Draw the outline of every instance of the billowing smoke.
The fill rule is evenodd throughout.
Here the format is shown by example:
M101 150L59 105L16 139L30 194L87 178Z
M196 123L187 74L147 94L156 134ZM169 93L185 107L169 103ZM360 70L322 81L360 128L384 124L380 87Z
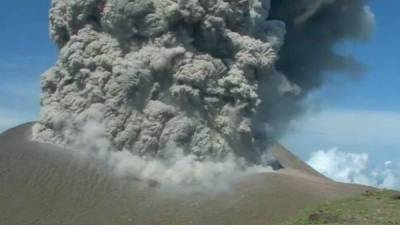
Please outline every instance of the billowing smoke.
M301 87L302 91L300 95L291 97L285 96L284 97L272 95L266 95L268 110L263 115L265 119L281 132L287 124L285 121L298 115L302 110L302 106L300 100L312 91L324 84L328 73L336 72L353 76L364 72L365 67L350 55L341 55L340 52L334 51L337 45L346 41L367 41L375 27L375 19L373 14L363 0L272 0L272 9L270 15L271 19L277 19L285 22L287 29L287 34L285 38L285 43L279 52L279 60L276 65L277 69L282 72L289 81Z
M200 161L208 159L218 161L232 155L242 158L251 163L261 163L272 139L282 131L291 119L301 111L300 100L324 82L324 74L329 71L357 71L360 66L354 59L338 55L334 50L336 44L344 40L364 40L373 28L374 24L373 16L361 0L171 0L53 0L50 15L52 37L60 48L59 62L43 76L42 110L40 120L34 127L34 140L70 147L76 145L76 141L85 136L85 128L88 123L101 124L105 129L100 135L113 149L128 152L137 157L168 158L168 146L174 146L186 156L191 156Z

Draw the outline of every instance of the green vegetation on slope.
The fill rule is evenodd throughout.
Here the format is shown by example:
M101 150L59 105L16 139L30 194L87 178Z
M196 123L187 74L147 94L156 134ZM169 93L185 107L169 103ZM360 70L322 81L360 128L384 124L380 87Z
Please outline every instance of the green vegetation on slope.
M314 208L305 210L302 214L288 222L280 225L312 225L316 224L345 225L400 225L400 193L386 190L379 190L375 191L367 191L360 196L344 200L333 202Z

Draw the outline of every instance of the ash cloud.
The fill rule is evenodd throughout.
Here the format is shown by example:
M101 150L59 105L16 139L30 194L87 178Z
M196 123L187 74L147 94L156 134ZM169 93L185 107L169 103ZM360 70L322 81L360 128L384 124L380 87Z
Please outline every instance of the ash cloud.
M43 92L41 117L33 130L33 138L38 141L51 143L68 147L75 146L80 137L87 135L84 127L89 123L101 124L104 129L100 136L109 143L110 150L127 152L138 157L165 159L169 157L168 146L175 146L185 156L189 156L199 161L210 159L217 162L232 156L245 159L250 164L258 164L274 160L265 156L271 140L281 133L292 118L301 112L300 100L311 91L323 84L325 74L329 71L358 71L359 65L354 59L338 55L334 50L335 44L345 40L363 41L374 27L373 15L362 0L295 0L119 0L53 0L50 15L52 37L61 50L58 63L43 76L42 85Z
M264 119L269 121L276 127L281 129L278 132L284 131L286 125L285 121L298 115L303 111L302 105L300 100L312 91L322 86L326 81L328 73L337 72L351 76L358 75L365 71L365 66L361 64L353 57L349 55L341 55L340 52L335 51L335 46L346 41L367 41L374 30L375 26L375 20L374 15L366 4L366 1L360 0L272 0L270 18L280 20L286 24L287 32L285 39L285 43L279 53L279 59L276 65L277 70L281 71L289 81L298 85L302 90L301 94L293 97L266 95L268 100L266 105L270 110L266 111Z
M167 146L163 149L164 153L164 157L160 158L141 156L133 153L127 150L117 151L112 151L113 147L108 138L104 136L106 129L102 124L91 122L84 125L82 134L75 140L74 145L84 157L102 162L109 170L112 174L124 179L139 181L143 184L147 184L160 190L169 192L190 193L196 192L219 193L229 191L231 186L246 175L269 172L274 171L270 167L263 165L250 165L242 158L235 157L232 153L223 158L225 159L216 160L211 157L207 157L200 161L194 154L185 154L183 149L177 146L171 145Z

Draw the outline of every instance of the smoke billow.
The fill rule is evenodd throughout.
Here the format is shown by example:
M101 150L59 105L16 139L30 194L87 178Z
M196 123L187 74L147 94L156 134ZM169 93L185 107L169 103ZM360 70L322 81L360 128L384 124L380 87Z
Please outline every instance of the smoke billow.
M88 134L85 128L88 123L101 124L105 131L99 134L111 149L127 152L136 157L167 159L170 154L170 146L177 146L183 157L189 156L198 161L210 160L217 162L232 156L243 158L250 163L261 163L272 139L282 131L290 120L301 111L300 100L308 93L322 84L327 71L356 71L361 67L354 59L338 55L334 50L335 44L345 40L364 40L373 29L374 21L372 14L362 0L243 0L239 1L227 0L53 0L50 15L52 37L60 48L59 62L43 76L42 85L43 90L41 118L34 128L33 136L35 140L71 147Z
M338 72L351 75L362 73L365 69L363 64L358 63L356 59L348 55L342 55L335 50L336 45L346 41L366 41L374 30L375 24L374 14L370 10L363 0L272 0L271 18L281 20L286 24L287 30L287 34L285 38L285 43L278 54L280 58L276 65L277 69L282 72L289 81L296 84L301 87L302 91L300 95L291 98L286 97L282 98L275 96L271 98L267 96L269 109L264 114L264 118L277 127L284 128L287 120L299 114L302 110L300 100L312 91L320 87L326 80L327 72Z

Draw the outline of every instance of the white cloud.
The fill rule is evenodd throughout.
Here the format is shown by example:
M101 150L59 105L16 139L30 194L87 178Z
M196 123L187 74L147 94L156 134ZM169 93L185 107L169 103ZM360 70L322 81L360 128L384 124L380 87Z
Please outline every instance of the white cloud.
M309 165L326 176L334 180L341 182L363 184L377 187L393 189L400 189L400 165L397 165L391 161L387 161L381 166L377 168L371 168L369 155L365 153L350 153L339 151L335 148L328 150L320 150L313 153L308 161Z
M332 149L327 151L320 150L312 154L311 158L308 160L308 164L318 171L331 178L337 181L344 182L350 182L355 183L368 184L368 180L364 173L367 168L368 164L368 154L356 154L340 152L335 149Z

